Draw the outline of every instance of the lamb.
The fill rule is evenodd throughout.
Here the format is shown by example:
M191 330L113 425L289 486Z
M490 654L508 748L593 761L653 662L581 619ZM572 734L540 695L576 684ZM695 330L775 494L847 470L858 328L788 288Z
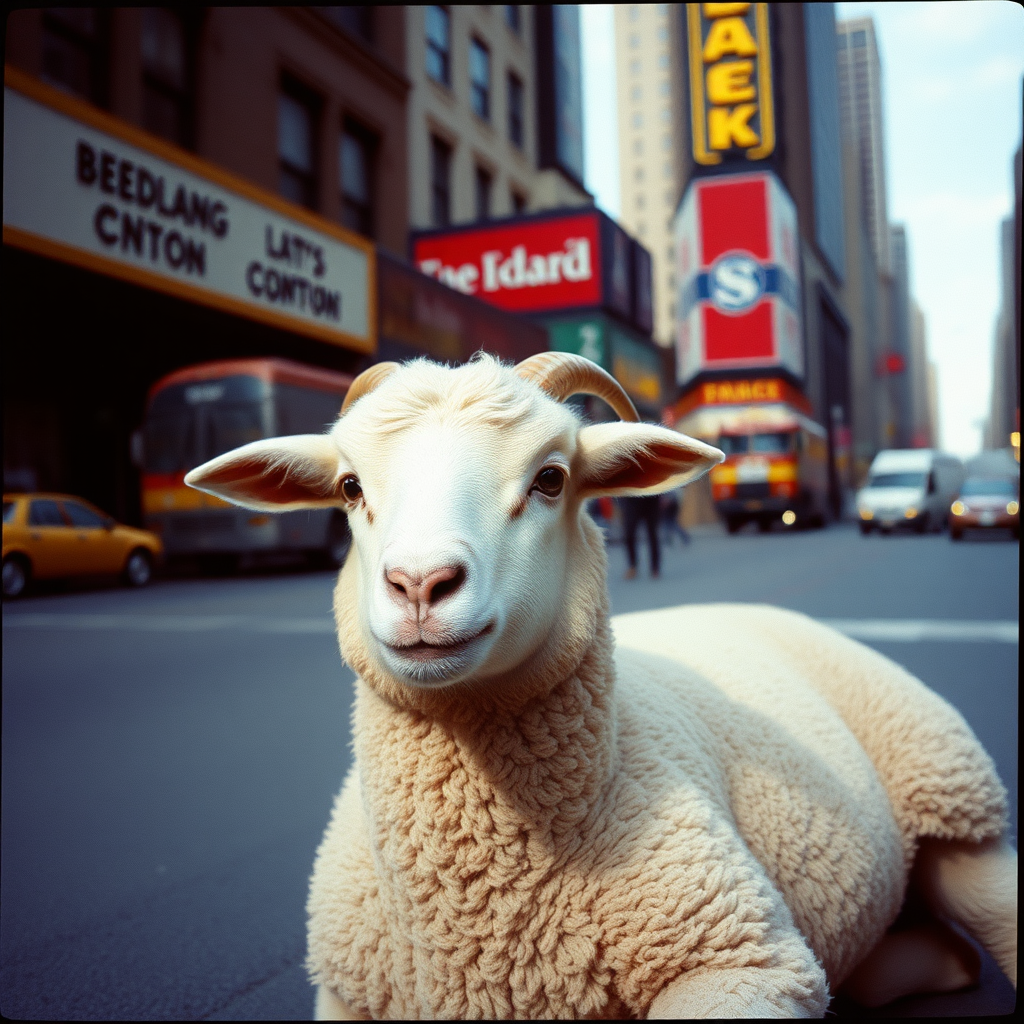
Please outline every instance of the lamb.
M348 512L354 543L337 582L334 605L341 654L359 676L352 718L355 757L317 855L309 892L309 969L317 985L317 1018L561 1018L822 1016L838 987L871 1006L913 991L954 989L976 977L975 953L940 917L956 920L988 948L1016 983L1016 855L1006 840L1006 797L992 763L957 712L910 675L877 653L796 613L760 606L689 606L609 619L603 539L584 507L595 496L655 493L685 484L722 459L718 450L665 428L642 423L615 379L580 357L545 352L510 368L485 355L454 369L430 363L378 364L355 380L336 425L325 435L277 438L247 445L193 470L186 483L249 508L270 511L338 505ZM585 425L564 401L577 392L602 396L622 421ZM911 887L930 906L931 919L899 932L888 932Z

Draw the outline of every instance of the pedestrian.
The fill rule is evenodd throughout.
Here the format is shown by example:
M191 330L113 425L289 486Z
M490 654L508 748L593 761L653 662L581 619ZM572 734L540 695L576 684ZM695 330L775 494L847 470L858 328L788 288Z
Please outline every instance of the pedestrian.
M625 497L619 499L623 517L626 549L629 564L625 574L626 580L635 578L637 571L636 536L640 522L645 523L648 538L651 570L651 576L656 579L660 574L660 552L658 531L660 510L660 504L658 495Z
M684 545L688 545L691 539L689 534L682 526L679 521L680 499L677 491L671 491L661 495L661 510L662 518L665 528L665 539L668 546L672 546L674 536L678 535Z

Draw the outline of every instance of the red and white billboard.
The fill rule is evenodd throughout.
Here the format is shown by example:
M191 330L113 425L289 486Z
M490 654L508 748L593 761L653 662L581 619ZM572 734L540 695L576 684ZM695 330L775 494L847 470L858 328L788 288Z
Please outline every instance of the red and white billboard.
M460 291L510 311L523 312L601 305L602 259L599 222L595 212L552 219L518 222L416 236L413 241L413 261L419 270Z
M675 257L678 282L676 339L678 384L684 385L703 371L781 366L802 380L804 374L797 222L795 207L786 190L772 172L763 172L696 179L691 183L675 221Z

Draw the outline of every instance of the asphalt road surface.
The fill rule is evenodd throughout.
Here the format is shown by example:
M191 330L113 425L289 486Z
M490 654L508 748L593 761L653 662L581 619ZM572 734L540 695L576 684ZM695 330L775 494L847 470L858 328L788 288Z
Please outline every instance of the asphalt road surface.
M232 579L166 580L141 593L105 588L38 594L3 607L2 918L0 922L0 1009L6 1018L47 1019L310 1019L313 995L303 970L306 884L316 846L350 757L348 720L353 676L341 665L329 614L333 574L269 571ZM904 665L957 706L990 751L1011 794L1016 836L1018 545L998 538L952 544L946 536L861 537L851 527L808 533L727 536L710 530L665 550L662 578L649 580L643 548L639 578L625 582L623 548L609 550L614 612L713 601L769 602L828 620ZM986 957L982 986L974 992L906 1001L885 1011L888 1016L951 1016L1011 1013L1013 989ZM840 1016L866 1014L837 1003Z

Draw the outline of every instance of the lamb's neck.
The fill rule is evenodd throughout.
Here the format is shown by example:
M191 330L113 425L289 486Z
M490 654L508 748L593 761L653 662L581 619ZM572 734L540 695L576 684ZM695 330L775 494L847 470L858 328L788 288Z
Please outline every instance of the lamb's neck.
M515 832L528 834L532 840L560 847L594 807L612 773L616 747L612 639L606 613L597 620L595 636L573 669L543 695L534 697L515 710L499 709L487 702L474 703L471 689L458 705L433 713L394 706L360 680L354 716L356 746L365 803L377 829L398 826L397 817L410 813L423 822L425 807L433 808L428 818L436 830L475 833Z

